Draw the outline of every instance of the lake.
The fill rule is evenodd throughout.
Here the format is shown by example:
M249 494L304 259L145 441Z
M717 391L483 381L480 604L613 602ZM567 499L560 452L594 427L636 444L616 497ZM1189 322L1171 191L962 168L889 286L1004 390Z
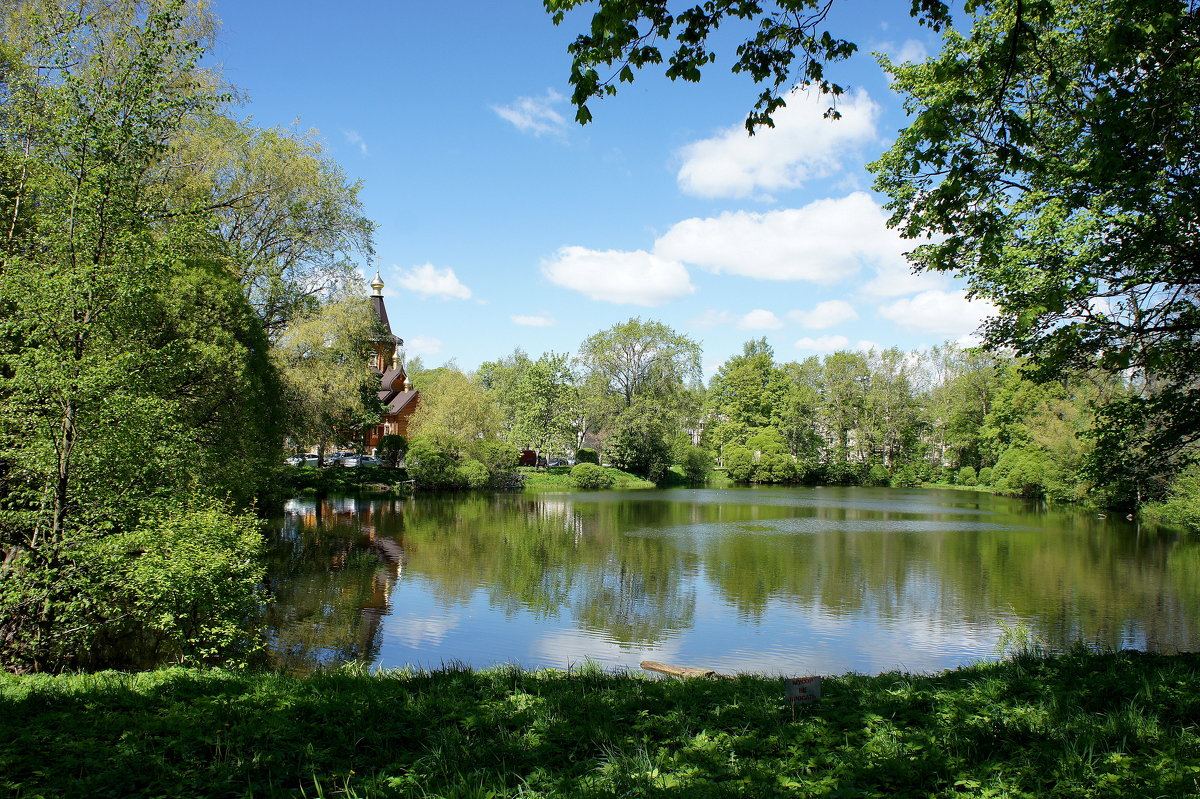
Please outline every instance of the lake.
M689 666L777 675L934 671L994 656L1005 625L1024 624L1052 650L1080 641L1095 646L1170 652L1200 649L1200 544L1189 534L1147 530L1123 519L969 491L819 487L629 491L290 500L274 529L268 586L275 600L264 610L270 665L299 673L323 664L361 661L385 667L516 664L529 668L579 666L589 658L607 668L632 668L645 659Z

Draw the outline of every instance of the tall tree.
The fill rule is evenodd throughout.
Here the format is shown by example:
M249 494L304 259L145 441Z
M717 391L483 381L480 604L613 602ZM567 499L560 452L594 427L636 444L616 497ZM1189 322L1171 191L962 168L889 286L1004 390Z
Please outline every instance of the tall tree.
M1040 379L1098 368L1128 376L1137 390L1100 408L1095 476L1101 480L1118 478L1111 465L1119 462L1139 494L1150 479L1170 470L1177 454L1200 439L1200 240L1194 220L1200 215L1200 143L1195 128L1200 89L1194 66L1200 55L1200 8L1194 1L1030 3L1008 0L991 3L967 36L948 32L943 52L923 65L889 66L913 120L874 168L878 188L891 196L892 222L909 238L937 237L912 255L919 268L965 274L972 295L989 298L1000 310L984 328L990 345L1015 349Z
M198 614L235 613L252 599L256 575L252 566L256 543L253 520L237 515L217 497L251 499L261 485L263 464L278 457L271 421L273 390L263 331L227 274L203 259L206 216L172 212L161 170L183 119L208 110L217 99L195 80L196 32L175 3L80 4L68 11L51 2L29 2L3 8L7 36L0 130L5 228L0 256L0 514L0 660L11 669L48 669L104 660L105 642L119 634L156 637L181 657L213 655L222 645L212 636L237 625L236 617L185 620L153 606L165 587L178 598L198 596L181 576L190 557L212 557L214 584L205 588L216 601ZM244 455L249 469L231 462Z
M583 390L588 393L604 428L619 434L621 460L649 475L647 468L658 474L666 470L661 460L669 460L674 431L694 422L696 413L695 390L699 388L700 366L700 345L662 323L634 318L593 335L581 344L578 358L584 377Z
M289 415L288 434L297 446L316 444L321 458L326 443L348 444L359 443L364 428L378 423L382 409L378 400L379 376L369 366L373 340L379 336L379 322L366 298L360 295L346 294L335 298L300 318L294 319L273 350L284 384Z

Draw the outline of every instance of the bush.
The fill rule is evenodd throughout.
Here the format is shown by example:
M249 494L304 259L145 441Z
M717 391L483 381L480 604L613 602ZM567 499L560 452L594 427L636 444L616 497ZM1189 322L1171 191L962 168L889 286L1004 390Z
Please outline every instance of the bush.
M910 463L905 465L899 470L892 475L890 483L893 487L912 488L919 487L923 481L921 478L921 470L917 467Z
M768 484L781 484L794 482L797 475L795 465L790 455L782 453L763 453L753 468L753 476L754 482Z
M671 445L663 422L647 407L635 407L626 410L616 421L612 435L606 448L607 460L609 464L622 470L657 483L671 465L672 457Z
M963 486L975 486L977 483L977 473L973 466L962 466L955 476L955 484Z
M1182 527L1193 532L1200 532L1200 465L1194 464L1186 469L1176 478L1169 491L1168 499L1164 502L1147 508L1149 517L1167 524Z
M890 477L888 470L881 464L873 464L870 468L867 475L866 484L872 486L885 486L889 485Z
M581 448L576 451L575 455L575 459L578 464L588 463L600 465L599 454L595 449L587 448Z
M705 483L713 467L713 458L707 450L694 446L690 446L682 453L681 464L684 476L690 483L701 484Z
M411 439L407 457L408 474L417 486L422 488L443 489L454 488L461 485L459 472L455 458L439 446L433 438L425 435L417 435Z
M988 486L992 485L993 477L993 469L990 467L984 467L979 470L978 475L977 484L983 486Z
M131 591L145 632L158 640L157 649L177 663L195 664L244 662L252 637L249 616L259 602L258 587L265 573L262 561L263 541L260 521L251 514L240 514L217 502L196 502L192 508L170 507L142 522L136 531L121 539L119 547L141 553L132 563L126 587Z
M753 455L749 450L743 447L727 447L724 454L724 461L728 476L736 482L749 482L753 476L755 465Z
M376 448L380 461L391 467L395 467L408 451L409 443L405 436L397 434L388 434L381 437Z
M611 488L615 482L613 476L599 465L585 462L574 466L571 471L571 479L579 489L604 489Z
M486 466L478 460L472 459L467 459L458 466L458 477L457 482L469 488L474 489L486 488L491 483L491 476Z

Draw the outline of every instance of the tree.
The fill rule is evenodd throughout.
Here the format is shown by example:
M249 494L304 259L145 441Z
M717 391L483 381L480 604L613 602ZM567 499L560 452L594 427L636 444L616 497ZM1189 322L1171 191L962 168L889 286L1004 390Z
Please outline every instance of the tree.
M590 337L580 346L579 361L584 373L584 403L595 407L594 416L613 437L612 462L656 481L670 465L673 431L681 429L695 414L695 396L700 374L700 345L693 340L660 323L634 318Z
M888 67L913 119L874 168L877 188L891 196L892 223L910 238L937 236L912 254L918 268L965 274L972 296L990 299L999 311L985 326L988 343L1024 355L1038 380L1097 368L1127 377L1136 390L1101 406L1095 433L1099 458L1090 469L1098 482L1113 480L1113 454L1140 495L1149 481L1169 472L1200 433L1200 238L1194 222L1200 214L1200 142L1194 133L1200 92L1194 65L1200 54L1200 16L1193 2L1029 4L1006 0L992 4L967 36L948 32L943 53L924 64Z
M239 281L272 338L278 340L292 319L310 313L316 304L332 295L359 288L356 258L372 256L373 223L365 217L359 195L361 183L348 181L340 166L334 162L314 132L303 133L281 129L260 129L215 112L190 120L175 149L171 172L179 206L198 204L211 209L213 247Z
M822 29L833 0L712 0L672 13L666 0L543 0L556 25L562 23L570 11L580 6L596 5L587 33L581 33L567 49L573 58L570 77L577 121L584 125L593 118L587 104L591 99L616 94L618 82L634 82L635 70L665 62L659 41L674 38L676 43L664 70L666 77L693 82L700 81L702 70L717 59L717 49L708 42L718 28L741 24L747 28L747 38L738 46L732 71L749 75L754 82L767 84L745 124L751 132L760 124L772 125L771 114L786 103L782 95L798 83L811 84L834 96L844 89L825 75L825 62L844 60L857 50L857 45ZM950 21L949 6L940 0L911 0L911 15L936 29Z
M204 258L207 218L201 209L182 214L172 210L162 170L183 119L204 112L218 100L196 80L194 30L173 3L83 4L70 13L49 2L6 6L0 161L4 226L0 247L0 547L0 662L10 669L39 670L112 662L112 641L161 634L183 659L219 657L255 588L256 526L243 509L263 485L265 464L279 457L271 413L277 406L263 330L230 277ZM209 605L188 617L152 618L154 597L188 593L177 577L189 557L154 533L188 529L198 549L229 544L239 563L212 564Z
M346 295L334 299L303 317L294 320L273 351L283 378L289 414L288 434L299 445L316 444L320 458L327 442L342 445L359 443L363 428L377 423L382 410L377 397L379 377L368 365L374 339L378 334L379 322L366 298L360 295Z

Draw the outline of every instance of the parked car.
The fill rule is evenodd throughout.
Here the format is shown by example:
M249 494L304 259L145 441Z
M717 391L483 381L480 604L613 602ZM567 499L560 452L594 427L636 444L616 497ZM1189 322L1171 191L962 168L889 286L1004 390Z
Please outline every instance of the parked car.
M361 460L360 456L350 453L346 453L341 456L339 460L339 464L344 467L359 467Z
M382 464L376 457L370 456L362 456L359 460L360 465L367 466L378 466Z
M316 466L318 459L317 455L312 453L302 453L287 458L286 461L289 465L298 466Z

